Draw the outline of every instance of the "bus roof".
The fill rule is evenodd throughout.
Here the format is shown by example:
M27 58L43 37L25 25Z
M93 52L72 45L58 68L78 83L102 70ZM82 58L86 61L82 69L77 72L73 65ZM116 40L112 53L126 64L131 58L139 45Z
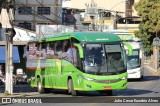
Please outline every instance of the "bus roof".
M108 32L70 32L72 33L57 34L49 36L47 38L39 40L40 42L45 41L52 41L61 40L68 39L72 37L77 39L78 41L83 42L114 42L121 41L121 39L116 35L112 33Z

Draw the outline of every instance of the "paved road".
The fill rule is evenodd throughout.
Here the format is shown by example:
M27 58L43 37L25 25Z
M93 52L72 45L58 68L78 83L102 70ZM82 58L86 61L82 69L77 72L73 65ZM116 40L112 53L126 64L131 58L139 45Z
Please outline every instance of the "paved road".
M144 78L142 81L134 80L129 80L128 87L129 88L123 91L114 91L112 97L159 97L160 99L160 76L152 76L152 72L147 70L145 70ZM107 104L101 103L89 103L95 101L102 101L102 102L106 101L106 100L108 96L104 95L101 95L97 92L86 92L88 93L81 92L81 94L79 97L85 101L83 102L90 102L88 103L79 103L65 104L67 106L80 106L78 105L85 106L102 106ZM22 93L31 92L35 93L36 94L28 96L31 97L46 97L44 98L51 97L72 97L72 96L67 94L66 92L62 91L53 91L52 93L44 94L39 94L34 92L38 91L35 89L31 88L26 85L16 85L14 88L14 92L18 93ZM127 103L126 106L128 105L137 106L141 105L144 106L152 106L150 105L159 106L160 104L158 103L145 103L141 104L137 103L130 104L132 103ZM42 106L46 105L48 106L52 106L54 105L48 104L36 104L33 106ZM11 106L9 105L16 106L21 106L21 104L10 104L6 105L5 103L5 106ZM55 103L54 106L60 106L65 105L63 104L58 104L60 103ZM4 87L2 86L0 86L0 91L1 93L4 89ZM79 102L79 100L77 99L73 99L74 102ZM64 103L66 101L62 99L61 98L62 103ZM121 103L117 105L119 105L121 106L125 104ZM53 101L57 99L58 98L54 98ZM24 106L30 106L26 104L25 104ZM111 106L116 104L108 104L111 105Z

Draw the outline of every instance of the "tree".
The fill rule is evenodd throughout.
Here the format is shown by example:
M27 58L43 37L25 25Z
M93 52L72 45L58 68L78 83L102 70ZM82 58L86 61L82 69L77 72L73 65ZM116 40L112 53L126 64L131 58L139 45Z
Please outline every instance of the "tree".
M136 34L141 40L143 44L144 48L147 53L152 53L152 48L153 38L155 38L156 36L156 31L157 33L157 37L159 37L160 37L160 32L159 34L160 26L160 0L140 0L136 5L135 3L135 8L138 13L138 14L142 19L142 20L139 26L139 31L136 32Z
M2 6L2 4L6 2L6 0L0 0L0 10Z

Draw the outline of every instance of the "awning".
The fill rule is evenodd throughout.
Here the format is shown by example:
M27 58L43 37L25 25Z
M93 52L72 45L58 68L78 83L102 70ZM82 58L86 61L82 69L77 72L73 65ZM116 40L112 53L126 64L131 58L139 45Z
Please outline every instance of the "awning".
M19 63L20 61L19 53L18 48L17 46L13 46L13 63ZM7 47L3 46L0 46L0 63L5 63L6 59L6 49L5 48Z
M28 41L13 41L13 45L15 46L20 45L27 45ZM4 45L2 46L6 45L6 41L0 41L0 46L1 46Z

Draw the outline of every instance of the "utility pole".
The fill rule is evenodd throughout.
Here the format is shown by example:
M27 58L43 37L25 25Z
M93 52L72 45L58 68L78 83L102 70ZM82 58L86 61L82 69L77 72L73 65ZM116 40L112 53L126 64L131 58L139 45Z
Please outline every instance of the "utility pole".
M4 4L2 5L1 16L1 20L2 28L5 28L6 30L6 69L5 76L6 74L5 80L6 78L5 83L5 92L9 94L13 94L13 80L12 82L13 78L13 60L12 62L13 56L12 50L13 48L13 37L15 34L15 32L13 28L13 12L11 11L13 11L12 7L13 9L13 5L12 1L14 0L6 0Z
M95 20L94 19L95 17L98 13L97 4L93 1L95 0L91 0L91 3L90 4L86 3L85 6L86 4L86 9L85 10L86 14L89 14L90 15L91 23L91 30L94 31L95 31Z

